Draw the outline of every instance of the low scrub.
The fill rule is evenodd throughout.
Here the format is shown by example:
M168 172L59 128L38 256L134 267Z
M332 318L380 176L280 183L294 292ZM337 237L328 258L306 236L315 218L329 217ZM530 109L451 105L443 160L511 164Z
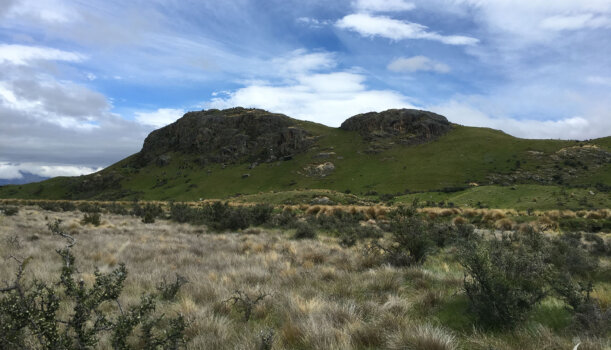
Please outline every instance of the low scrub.
M461 263L465 270L464 288L471 304L472 309L482 325L491 327L514 326L523 320L529 311L548 295L548 286L545 278L550 272L550 266L539 252L535 241L542 239L538 236L534 236L528 239L529 243L517 244L506 235L502 238L489 240L475 239L466 242L462 247L459 257Z
M273 207L268 205L262 204L251 206L232 206L225 202L215 202L205 204L200 207L191 207L186 204L179 203L170 205L170 219L181 223L204 224L214 231L237 230L242 230L251 226L259 226L269 223L272 219Z
M23 349L33 347L44 349L91 349L98 348L101 337L108 337L113 349L133 349L134 341L142 349L176 349L185 345L184 334L186 323L182 316L170 319L154 314L158 297L155 293L143 295L139 304L123 308L119 300L127 274L126 266L122 265L106 274L96 270L93 285L89 288L82 279L77 276L76 260L71 249L75 243L74 238L64 232L57 222L49 227L53 233L69 240L65 248L57 250L62 262L62 267L56 283L30 282L25 276L29 258L24 259L12 258L18 265L14 281L0 290L0 349ZM61 319L58 315L63 308L72 310L65 319Z

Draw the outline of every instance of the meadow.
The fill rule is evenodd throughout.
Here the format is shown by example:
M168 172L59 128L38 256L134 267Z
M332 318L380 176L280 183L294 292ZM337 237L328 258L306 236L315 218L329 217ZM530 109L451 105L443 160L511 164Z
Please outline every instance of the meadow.
M514 243L531 228L542 232L546 238L555 239L574 231L560 226L562 218L599 224L579 227L600 227L597 233L580 234L578 239L588 257L597 259L597 267L588 277L593 283L587 293L588 300L595 300L599 313L587 322L598 323L585 328L566 300L548 291L512 326L490 327L480 320L466 292L466 268L460 256L461 245L452 243L438 244L428 249L424 261L403 263L387 258L396 245L391 234L394 207L337 207L296 205L276 208L268 213L268 219L259 225L247 223L235 229L192 223L190 211L206 204L194 203L183 206L166 203L154 203L163 209L151 221L134 214L131 203L74 203L65 210L45 210L31 202L5 201L4 212L0 217L0 256L4 260L0 267L0 282L9 284L14 278L19 264L9 256L30 260L24 270L24 282L41 281L50 283L58 281L63 262L55 251L66 245L65 240L49 231L48 225L59 219L61 230L77 240L72 250L76 260L78 278L91 288L97 279L94 272L109 273L124 263L128 272L119 300L125 309L138 303L142 295L180 276L188 282L182 286L173 300L159 302L154 313L168 317L184 316L184 346L188 349L570 349L579 344L579 349L607 349L611 346L608 329L611 301L609 230L604 223L611 217L609 210L528 212L512 210L437 208L418 208L418 222L437 223L451 232L455 227L472 223L479 227L473 232L490 241L514 234ZM96 348L112 348L110 335L102 334ZM60 320L70 316L71 305L63 305L56 314ZM35 336L26 332L26 346L37 349ZM138 337L130 337L128 346L143 347ZM108 313L118 312L115 305L102 305ZM99 222L86 218L98 214ZM16 213L6 213L8 207L17 209ZM343 228L351 225L350 237ZM301 231L306 239L295 239ZM509 220L510 224L502 225L501 220Z

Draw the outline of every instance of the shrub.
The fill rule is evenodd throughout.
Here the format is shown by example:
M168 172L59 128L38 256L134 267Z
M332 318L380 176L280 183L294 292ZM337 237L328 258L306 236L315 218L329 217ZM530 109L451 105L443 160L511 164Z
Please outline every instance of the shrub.
M598 269L598 259L587 252L581 245L581 233L566 233L555 239L551 240L551 245L548 258L558 271L565 271L572 276L584 279L588 279Z
M253 225L258 226L262 225L266 223L270 220L273 210L273 206L266 204L258 204L250 208L250 215Z
M84 213L97 213L101 212L101 209L97 204L86 202L79 204L76 208L80 211Z
M464 287L472 308L482 325L488 327L514 326L524 319L527 313L548 294L547 277L550 272L550 266L545 260L541 253L544 248L544 239L539 233L531 232L518 242L506 236L501 239L493 239L489 241L479 240L471 240L464 243L461 247L459 255L459 261L465 269Z
M144 349L176 349L185 344L184 335L186 324L182 315L167 321L163 316L153 317L157 295L151 294L142 297L139 304L128 308L124 312L119 300L128 271L124 265L106 274L95 270L95 280L92 287L87 287L83 281L75 276L77 272L74 256L70 248L76 243L72 237L63 232L58 221L49 226L53 233L69 239L69 244L64 248L56 251L63 261L58 283L45 283L41 281L27 282L24 276L30 258L22 260L13 258L18 264L16 276L12 284L0 289L0 349L20 349L31 348L33 344L43 349L89 349L96 348L102 335L108 334L114 349L128 349L128 338L135 336L137 327L142 328L139 337ZM58 310L70 308L67 319L58 319Z
M66 212L67 211L74 211L76 210L76 206L73 202L69 201L63 201L58 204L61 209L62 210Z
M176 295L180 289L184 284L188 283L188 280L184 277L176 273L176 278L174 282L168 283L165 279L157 285L157 289L159 293L159 296L162 300L171 301L175 300Z
M191 208L187 204L181 203L176 204L172 203L170 206L170 216L171 220L181 223L191 222L194 221L196 209Z
M49 201L47 202L42 202L38 203L38 205L41 209L51 211L58 212L63 210L59 202Z
M293 237L295 239L315 239L316 237L316 232L311 225L306 222L300 222L297 224L297 228L295 233Z
M260 292L254 297L245 292L240 290L235 290L234 295L224 301L227 303L231 303L239 312L243 313L244 321L248 322L251 316L254 307L266 297L270 295L266 293Z
M99 213L90 213L92 214L85 213L83 218L80 222L84 225L87 224L91 224L95 226L99 226L101 223L101 217Z
M131 214L138 217L141 217L143 223L154 223L156 218L161 217L164 213L161 205L155 205L151 203L148 203L141 207L138 203L134 203Z
M284 209L281 213L273 215L270 219L270 221L273 226L280 227L291 228L295 227L297 220L297 216L295 212L289 209Z
M0 212L7 216L12 216L16 215L19 211L19 208L15 206L3 206L5 207L0 207Z
M126 215L129 213L126 207L120 204L114 202L103 207L107 210L107 212L118 215Z
M391 244L385 245L378 243L377 246L385 252L389 263L396 266L406 266L423 263L427 255L432 251L434 244L429 233L429 226L417 213L415 204L410 207L401 207L390 214L392 219L390 227L391 233Z
M593 300L582 304L575 310L573 321L573 327L580 331L596 336L604 337L611 333L611 307L603 308L600 304Z

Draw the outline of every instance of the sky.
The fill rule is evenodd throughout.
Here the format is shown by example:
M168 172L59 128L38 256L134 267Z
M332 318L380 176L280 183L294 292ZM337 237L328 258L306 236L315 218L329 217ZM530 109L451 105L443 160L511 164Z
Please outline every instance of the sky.
M344 1L310 0L129 0L0 0L0 179L19 178L22 170L42 176L76 175L94 172L139 151L148 132L179 119L186 111L240 106L260 108L335 127L354 114L397 108L414 108L434 111L459 124L499 129L522 138L587 139L611 135L611 0L348 0Z

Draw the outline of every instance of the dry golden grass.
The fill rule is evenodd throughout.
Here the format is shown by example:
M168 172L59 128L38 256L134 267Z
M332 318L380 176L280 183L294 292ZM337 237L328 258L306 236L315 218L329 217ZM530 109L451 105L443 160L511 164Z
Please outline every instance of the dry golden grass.
M248 229L240 233L208 234L203 227L157 220L155 224L145 224L135 217L102 214L102 224L97 227L80 225L81 212L47 212L35 207L24 207L16 216L0 218L0 259L12 255L34 258L27 268L26 276L46 281L57 278L61 262L54 250L64 245L62 240L51 235L45 225L56 218L63 220L63 226L76 236L77 242L74 251L82 278L88 284L93 284L95 267L106 273L121 263L126 263L129 273L121 299L124 305L135 304L146 291L154 290L157 283L163 279L171 279L178 272L190 281L179 291L177 303L160 303L158 312L171 316L182 313L189 322L186 333L189 349L257 349L261 330L274 329L274 349L487 349L492 346L499 349L551 349L555 347L541 347L542 341L527 343L532 334L513 333L509 336L498 337L491 333L453 332L439 325L433 314L450 299L462 294L462 273L453 262L434 260L428 265L403 269L380 265L363 254L362 244L349 248L340 246L336 238L321 236L319 240L289 240L290 234L278 230ZM271 294L255 307L249 323L226 301L237 289L253 296L262 291ZM540 332L547 342L562 349L571 347L570 336ZM360 211L379 219L385 217L387 208L350 206L338 210ZM0 267L0 283L14 276L15 264L3 263ZM591 341L588 348L603 348L604 342ZM10 237L18 237L19 244L4 244ZM597 290L593 293L609 296L608 290ZM101 348L109 348L107 339L102 339ZM297 207L288 206L283 210L304 210ZM337 206L324 209L330 215Z
M513 220L507 218L503 218L498 220L494 222L494 227L499 230L507 231L511 230L515 228L516 224Z

